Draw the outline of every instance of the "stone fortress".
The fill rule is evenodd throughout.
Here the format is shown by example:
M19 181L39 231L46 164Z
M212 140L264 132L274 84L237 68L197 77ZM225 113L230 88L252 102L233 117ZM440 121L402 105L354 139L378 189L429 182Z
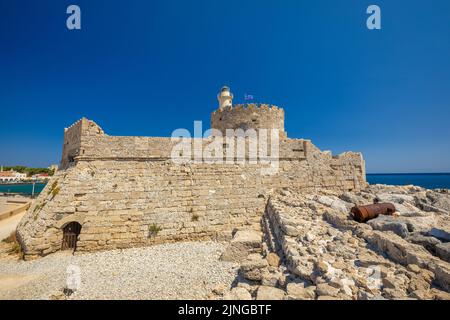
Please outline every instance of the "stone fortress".
M65 130L60 170L55 174L19 224L17 234L26 259L31 259L67 248L72 248L78 251L90 251L145 246L158 243L188 240L215 239L230 239L235 228L258 228L269 198L275 191L285 188L307 192L323 189L339 191L358 191L366 186L364 161L361 154L349 152L334 157L329 151L322 152L309 140L288 138L284 126L284 110L275 106L253 104L233 106L232 102L233 96L228 87L223 87L218 96L219 107L211 116L211 127L225 133L226 129L279 129L279 167L275 175L261 175L261 169L269 164L261 163L191 163L175 164L171 157L176 141L172 138L109 136L93 121L83 118ZM206 146L211 142L211 136L203 139L192 138L191 143Z

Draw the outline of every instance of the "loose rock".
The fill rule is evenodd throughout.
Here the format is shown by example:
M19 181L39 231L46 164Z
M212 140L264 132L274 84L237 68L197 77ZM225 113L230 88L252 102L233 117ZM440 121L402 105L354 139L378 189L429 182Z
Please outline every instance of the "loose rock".
M260 286L257 291L256 300L283 300L285 296L285 292L282 290L277 288L266 286Z

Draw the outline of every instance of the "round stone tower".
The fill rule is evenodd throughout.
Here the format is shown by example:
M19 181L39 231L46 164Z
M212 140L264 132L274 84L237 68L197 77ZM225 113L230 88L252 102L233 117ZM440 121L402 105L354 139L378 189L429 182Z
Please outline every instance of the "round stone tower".
M278 129L281 137L286 137L286 133L284 130L284 110L275 106L270 106L266 104L250 104L233 106L232 103L233 95L228 87L223 87L218 95L219 104L219 108L211 114L211 128L220 130L224 136L226 133L226 129L243 129L244 131L248 129L254 129L257 131L260 129Z

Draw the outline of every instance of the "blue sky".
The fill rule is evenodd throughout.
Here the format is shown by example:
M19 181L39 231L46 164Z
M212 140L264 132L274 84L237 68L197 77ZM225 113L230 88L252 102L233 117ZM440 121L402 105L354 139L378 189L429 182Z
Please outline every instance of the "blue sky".
M110 135L168 136L177 128L193 129L193 120L204 120L204 130L209 126L209 114L217 107L216 94L222 85L229 84L235 96L235 103L243 102L245 93L253 94L257 101L283 106L286 112L286 129L290 137L311 139L319 148L337 153L350 150L363 152L368 172L450 172L450 0L421 1L299 0L158 1L56 0L0 0L0 165L46 166L59 161L62 148L63 129L84 116L97 122ZM82 31L69 31L66 27L66 8L71 4L80 5L82 13ZM382 30L369 31L366 27L366 8L371 4L380 5L382 15Z

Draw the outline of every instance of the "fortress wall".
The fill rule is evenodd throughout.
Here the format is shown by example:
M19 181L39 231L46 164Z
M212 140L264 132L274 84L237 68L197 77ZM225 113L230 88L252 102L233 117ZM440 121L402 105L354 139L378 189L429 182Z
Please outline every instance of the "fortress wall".
M64 171L60 171L52 179L21 222L18 229L27 257L36 257L60 250L62 238L62 228L71 221L76 221L83 225L77 247L77 251L89 251L150 245L156 243L186 240L207 239L221 239L230 237L234 228L245 226L257 228L267 200L273 190L285 187L312 191L322 187L343 190L355 189L364 179L352 164L353 158L344 158L334 170L330 165L330 161L337 165L340 159L324 158L311 164L306 160L281 160L278 175L266 176L261 174L262 165L211 165L205 164L175 165L170 161L126 161L104 160L80 161L74 166ZM150 236L148 227L154 224L162 230L155 236ZM54 195L52 185L60 190Z
M174 141L170 138L165 138L125 136L107 136L100 127L90 120L85 119L80 121L75 125L65 132L64 148L62 164L63 168L67 168L69 164L80 159L168 159L171 157L172 150L179 141ZM279 140L279 157L282 159L305 159L305 143L309 140L299 139L290 139L284 138ZM207 139L200 139L203 150L216 139L211 137ZM224 158L226 157L226 148L229 147L224 137L222 145ZM246 153L248 158L249 142L246 138ZM191 139L192 150L194 150L195 144L194 140L200 140L198 139ZM271 141L269 137L268 144L268 154L270 154L270 145ZM235 137L234 150L236 150L237 142Z
M147 158L170 158L172 148L175 143L169 138L159 138L112 136L101 136L90 139L83 144L85 152L80 158L101 159L105 159L109 158L114 159L122 159L126 158L130 159Z
M47 254L60 249L64 222L78 221L83 225L77 249L81 251L139 246L160 242L175 241L186 239L220 238L230 236L233 228L245 225L256 225L265 205L263 196L267 196L267 179L260 175L260 165L251 166L225 165L203 165L175 166L171 162L159 161L82 161L65 172L59 172L49 184L56 182L61 191L54 198L50 190L44 190L19 227L22 241L25 245L25 252L30 256ZM156 237L149 237L149 227L152 223L162 228ZM43 208L34 211L37 205Z
M99 136L83 142L81 154L77 158L77 160L84 159L170 159L172 150L180 141L173 141L169 138L126 137L108 136ZM305 140L299 139L288 139L280 142L279 149L279 157L283 159L304 159L305 155L304 148ZM237 148L237 139L234 137L234 143L229 143L224 138L220 144L222 145L223 158L226 159L226 152L227 148ZM198 139L203 151L217 138L211 138L207 139ZM193 159L194 148L196 148L196 139L191 139L191 154ZM246 155L248 158L249 146L249 139L246 139ZM271 146L269 141L266 154L271 155L270 150Z

